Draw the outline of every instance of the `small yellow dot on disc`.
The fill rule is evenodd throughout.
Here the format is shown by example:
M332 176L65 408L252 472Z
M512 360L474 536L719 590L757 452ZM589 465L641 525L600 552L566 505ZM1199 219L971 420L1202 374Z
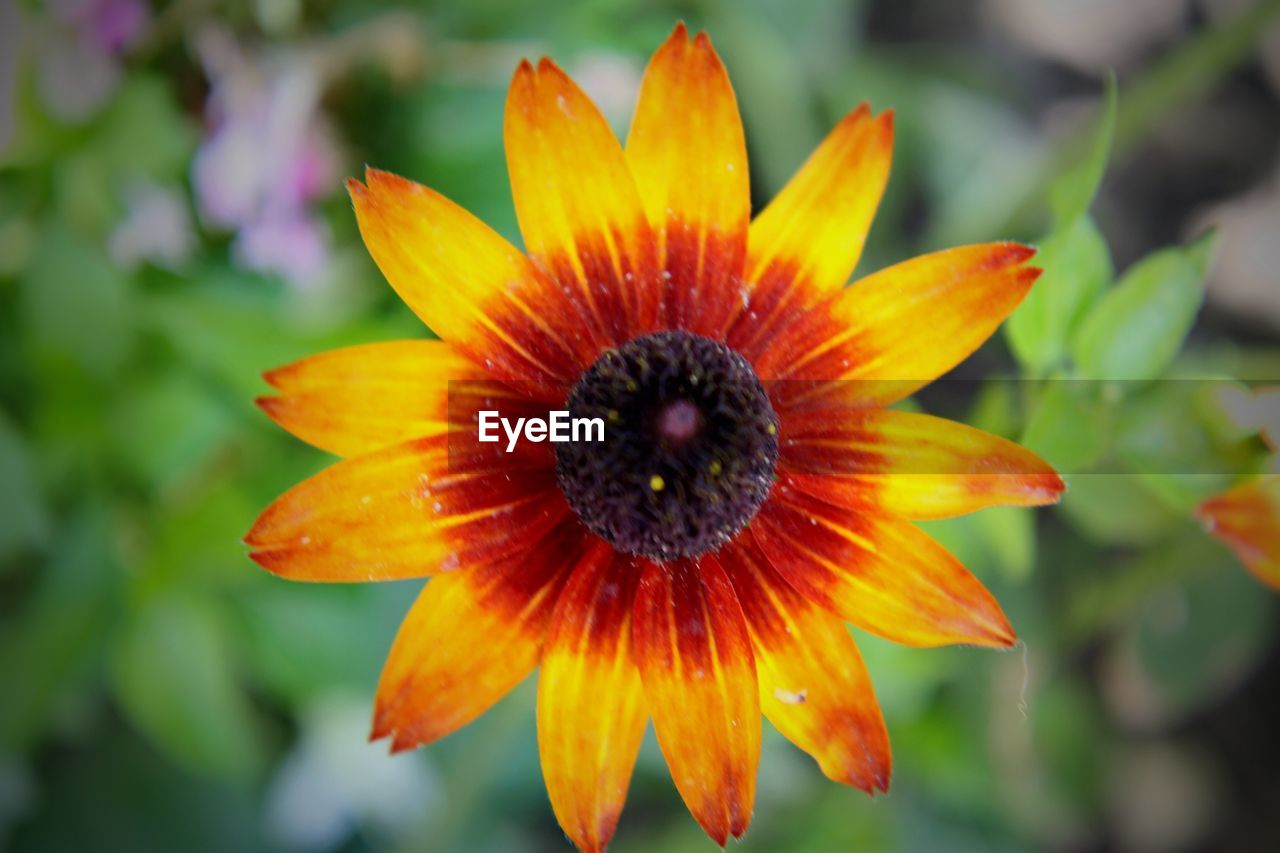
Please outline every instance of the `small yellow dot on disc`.
M665 480L659 475L655 475L650 476L649 485L654 492L661 491L665 488Z

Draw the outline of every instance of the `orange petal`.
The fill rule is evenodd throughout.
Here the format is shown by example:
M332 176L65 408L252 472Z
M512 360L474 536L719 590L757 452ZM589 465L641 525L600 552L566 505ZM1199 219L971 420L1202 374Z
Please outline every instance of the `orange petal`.
M800 414L783 421L780 462L788 483L796 489L835 505L866 511L881 511L914 519L934 519L955 516L998 505L1034 506L1057 502L1066 486L1053 469L1035 454L1005 439L944 418L884 409L825 409Z
M682 798L703 829L723 848L729 836L740 837L746 830L753 810L761 725L757 682L750 640L739 604L722 567L713 555L705 555L696 563L685 560L662 564L646 564L636 596L633 633L635 652L658 741Z
M526 677L536 665L558 593L586 542L577 520L567 520L517 556L438 576L427 583L400 628L379 681L371 740L391 736L393 752L435 741L472 721Z
M592 551L574 571L559 598L546 638L539 677L537 725L540 757L549 797L561 827L584 853L604 850L610 841L622 809L647 720L639 674L631 654L631 609L640 572L633 560L616 554L604 542L597 540Z
M556 483L553 465L548 457L539 466L485 445L483 451L466 448L444 436L409 442L337 463L288 491L262 513L244 540L254 549L250 556L269 571L293 580L328 581L369 581L418 577L508 555L557 522L568 511Z
M718 338L740 308L750 209L750 191L745 141L735 96L725 69L705 32L690 40L682 22L648 64L625 150L649 219L655 228L663 279L664 325Z
M778 572L799 591L859 627L890 640L915 647L961 643L1000 647L1012 646L1016 638L997 602L984 586L935 540L906 521L836 508L788 491L782 483L748 529Z
M1280 590L1280 476L1270 475L1252 480L1207 500L1198 507L1197 514L1211 534L1231 548L1243 564L1265 584Z
M558 66L544 57L535 69L527 60L518 67L509 91L505 119L506 152L515 206L527 252L582 306L585 318L580 333L600 350L654 329L659 311L658 273L654 239L621 146L598 109Z
M266 373L265 379L283 393L259 398L256 402L276 423L313 445L342 456L358 455L412 439L438 434L448 428L450 381L483 379L485 373L443 341L409 340L354 346L318 354Z
M819 306L780 334L754 364L763 378L779 380L771 390L776 407L830 405L866 406L887 404L905 396L951 369L983 343L1023 299L1040 271L1025 264L1035 250L1015 243L996 243L952 249L915 258L864 278Z
M891 765L888 735L865 665L849 631L839 619L798 594L774 569L747 536L725 547L721 559L741 603L752 639L760 686L762 711L781 733L817 760L825 776L874 794L876 789L887 792Z
M535 381L572 380L594 357L594 351L575 337L581 328L580 314L572 301L515 248L475 217L431 189L389 173L369 169L366 174L367 186L351 179L348 184L361 234L372 257L400 297L436 334L499 377Z
M751 359L764 349L778 330L804 309L840 291L851 278L888 179L892 157L893 115L889 110L873 118L864 103L839 123L773 201L759 215L750 226L746 281L750 300L730 334L730 343Z

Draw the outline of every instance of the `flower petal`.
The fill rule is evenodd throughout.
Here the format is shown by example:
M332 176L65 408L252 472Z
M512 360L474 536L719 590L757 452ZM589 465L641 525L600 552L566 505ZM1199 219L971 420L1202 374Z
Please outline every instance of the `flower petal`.
M690 40L685 25L681 22L648 64L625 150L649 219L655 228L663 280L665 326L719 338L741 305L743 269L750 216L750 191L745 139L735 96L725 69L705 32Z
M1247 482L1203 502L1197 509L1196 514L1204 523L1210 533L1231 548L1243 564L1265 584L1280 589L1280 476L1268 475Z
M782 483L748 529L776 570L800 592L861 628L895 642L917 647L958 643L1008 648L1017 640L1001 608L984 586L935 540L906 521L832 507L802 495L782 491Z
M517 68L508 96L505 118L505 139L509 173L518 220L528 253L584 310L580 333L599 351L656 328L660 300L654 238L621 147L599 110L559 67L544 57L535 69L527 60Z
M820 305L782 333L754 363L762 378L778 380L771 389L776 407L832 405L866 406L887 404L905 396L951 369L983 343L1023 299L1040 271L1025 264L1035 250L1014 243L998 243L957 248L918 257L866 277Z
M871 793L888 790L891 760L887 731L863 660L846 626L836 617L800 595L776 572L747 536L722 550L723 563L743 608L753 643L763 712L783 735L814 757L827 777Z
M723 848L729 836L740 837L746 830L753 810L761 728L757 681L749 637L738 602L723 569L713 555L704 555L696 564L687 560L645 566L636 596L633 631L636 658L658 741L682 798L703 829Z
M369 168L365 185L350 179L348 185L362 237L375 262L402 299L439 336L499 377L533 381L572 380L594 357L594 351L575 338L581 324L579 313L572 301L515 248L475 217L429 188L389 173Z
M438 740L472 721L524 679L534 669L559 592L586 543L578 522L567 519L518 557L498 560L438 576L428 582L399 629L378 684L371 740L391 736L393 752Z
M788 483L794 488L832 504L862 511L881 511L914 519L935 519L959 515L996 505L1035 506L1057 502L1066 485L1048 464L1033 453L1008 440L947 419L887 409L826 409L799 414L783 422L780 462Z
M290 579L316 581L369 581L418 577L508 555L557 522L569 511L558 490L551 458L530 460L521 454L504 454L495 444L469 448L445 435L408 442L338 463L287 491L262 513L244 540L254 549L250 556L269 571Z
M631 610L640 572L633 560L614 553L610 547L597 539L591 552L574 571L558 600L547 634L539 676L537 721L539 752L549 797L561 827L584 853L603 850L610 841L622 809L647 720L640 678L632 657Z
M729 335L730 344L751 359L763 350L781 327L801 311L844 288L854 271L890 173L893 138L893 113L889 110L873 118L867 104L862 104L840 122L769 205L757 217L750 226L746 281L749 288L749 303Z
M278 424L309 443L341 456L359 455L412 439L443 433L448 428L450 381L483 379L486 374L444 341L409 340L354 346L318 354L268 372L264 378L282 393L259 398L256 402Z

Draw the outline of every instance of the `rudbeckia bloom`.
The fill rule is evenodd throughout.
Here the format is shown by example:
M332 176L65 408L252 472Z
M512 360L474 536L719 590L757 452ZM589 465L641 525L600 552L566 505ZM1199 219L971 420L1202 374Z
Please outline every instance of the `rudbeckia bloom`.
M400 296L441 339L366 345L308 358L266 375L278 393L260 404L286 430L345 459L291 490L265 511L247 536L255 561L282 577L316 582L431 577L401 627L378 686L372 734L400 750L434 741L471 721L538 667L537 734L547 791L561 827L582 850L602 850L614 831L648 719L686 805L717 844L744 833L752 814L763 714L832 778L870 792L887 789L891 761L886 728L847 623L903 644L1009 647L1016 637L995 599L956 559L910 522L952 516L992 505L1038 505L1056 501L1063 482L1042 460L1006 440L945 420L885 408L953 367L981 344L1024 297L1037 275L1027 247L1000 242L937 252L870 275L846 288L889 173L893 117L860 107L843 119L772 203L752 220L743 129L728 76L705 34L691 39L681 24L649 63L625 149L584 93L550 60L517 67L506 104L505 141L524 254L437 192L372 168L349 186L361 232L372 256ZM488 408L509 419L563 409L605 422L604 442L479 442L476 416Z

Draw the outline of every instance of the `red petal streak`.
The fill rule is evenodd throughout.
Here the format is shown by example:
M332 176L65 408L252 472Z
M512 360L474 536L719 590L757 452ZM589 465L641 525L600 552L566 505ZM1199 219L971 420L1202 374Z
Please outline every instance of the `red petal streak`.
M1016 638L996 600L970 572L932 538L906 521L832 507L802 495L795 495L781 483L749 529L774 567L797 590L855 625L892 641L919 647L959 643L1001 647L1012 646Z
M889 176L893 139L893 115L891 110L873 118L865 103L842 119L796 174L750 226L746 282L749 298L729 335L729 343L752 360L764 352L782 328L819 301L841 291L853 273Z
M866 277L823 303L783 331L760 355L754 365L762 378L776 380L770 389L776 408L885 405L907 395L951 369L985 341L1026 295L1040 270L1024 265L1035 250L1009 242L957 248L919 257Z
M745 142L737 105L727 73L705 32L690 40L682 22L649 62L625 151L651 223L655 225L663 283L664 325L718 338L740 308L750 212L750 190Z
M1230 547L1244 565L1265 584L1280 590L1280 476L1268 475L1248 482L1207 500L1198 507L1197 512L1211 534Z
M497 445L451 447L447 435L410 442L337 463L288 491L265 510L246 537L253 559L272 572L294 580L329 581L367 581L419 577L511 554L557 522L569 511L558 489L549 457L533 461L497 450Z
M581 324L575 332L597 352L655 328L658 317L658 271L654 239L620 144L595 106L556 64L545 58L535 67L526 61L519 66L510 87L505 114L505 142L515 207L527 250L580 308Z
M632 559L614 553L604 542L596 540L590 553L574 571L558 600L546 640L539 677L537 726L540 757L551 803L561 826L577 846L586 853L603 850L610 841L622 809L647 720L639 674L632 658L631 611L640 571Z
M537 663L549 619L564 582L586 543L579 523L568 518L545 537L528 545L520 555L440 576L428 582L400 628L379 681L371 740L391 736L393 752L429 743L455 731L475 719L526 677Z
M739 603L716 557L706 554L696 564L687 560L645 566L636 598L633 633L636 657L658 740L678 790L695 818L716 843L724 846L729 836L741 837L752 815L760 742L760 713L755 668L749 639Z
M725 547L720 556L741 603L753 642L763 712L783 735L814 757L827 777L871 793L888 790L891 761L888 736L876 697L860 654L849 631L838 618L798 594L774 569L747 536Z
M933 416L882 409L841 409L810 411L783 420L781 431L780 466L790 486L832 504L872 513L877 510L914 519L934 519L964 514L995 505L1034 506L1057 502L1066 486L1046 462L1017 444L962 424Z
M592 361L596 352L580 340L581 322L573 302L518 251L474 216L430 189L390 173L368 169L365 186L352 179L348 185L360 230L370 254L400 296L430 328L475 362L501 378L536 381L573 381L582 368Z

